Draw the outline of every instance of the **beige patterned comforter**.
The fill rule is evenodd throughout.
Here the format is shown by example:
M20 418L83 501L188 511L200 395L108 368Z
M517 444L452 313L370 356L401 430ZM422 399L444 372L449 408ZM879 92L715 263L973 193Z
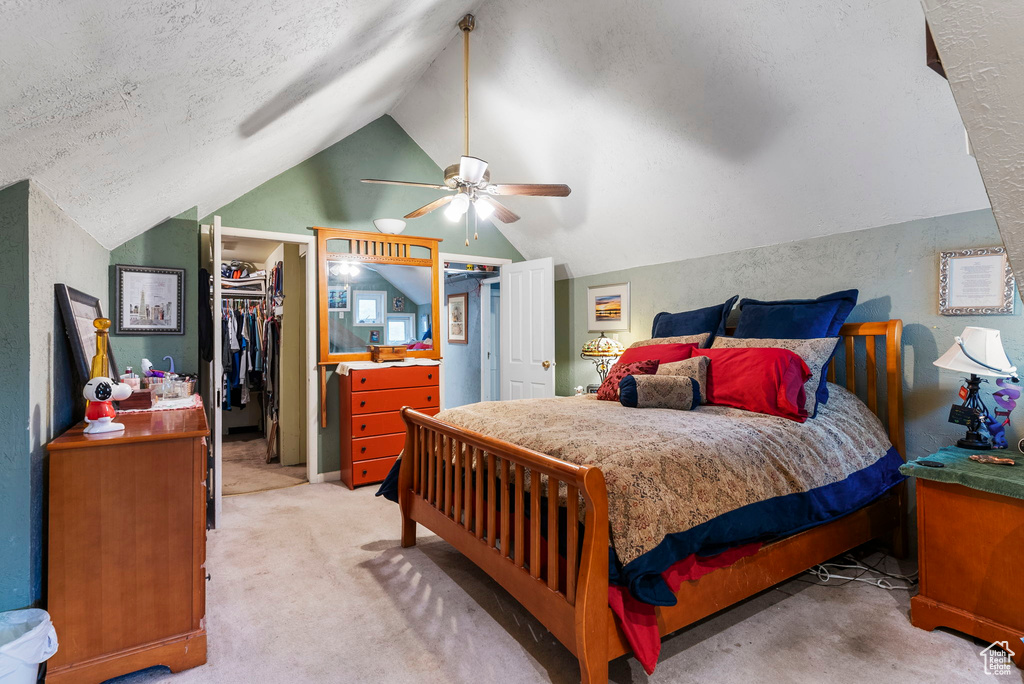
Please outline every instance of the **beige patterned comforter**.
M891 446L881 422L859 399L842 387L830 383L828 403L820 407L817 417L802 423L727 407L704 406L692 411L626 408L615 402L597 400L591 396L478 403L443 411L436 416L439 420L476 431L577 464L595 465L602 469L607 483L612 544L621 562L628 563L658 545L667 534L683 532L717 516L752 503L833 483L879 460Z

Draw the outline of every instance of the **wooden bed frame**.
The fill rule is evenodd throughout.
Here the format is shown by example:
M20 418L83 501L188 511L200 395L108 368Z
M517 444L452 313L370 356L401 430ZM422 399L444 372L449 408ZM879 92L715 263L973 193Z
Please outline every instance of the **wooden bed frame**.
M407 426L407 439L399 477L399 497L402 516L402 547L415 545L417 522L441 537L478 565L513 596L579 659L582 683L603 683L608 681L608 661L632 652L608 605L608 561L609 531L607 493L603 473L597 467L579 466L469 430L461 429L404 407L402 414ZM870 540L888 536L896 556L906 555L905 487L901 484L882 498L842 518L766 545L756 554L680 587L676 606L656 608L661 636L674 632ZM827 377L833 382L842 356L846 388L856 392L858 376L865 381L861 398L887 425L891 442L905 459L901 350L901 320L843 325L840 334L843 339ZM570 508L581 496L586 506L581 549L576 524L560 525L558 513L560 483ZM537 495L524 499L532 485L524 485L526 471L547 476L547 502ZM547 506L546 539L557 540L560 533L567 539L565 559L559 560L558 543L549 544L542 559L541 506ZM879 407L878 376L883 368L886 389L884 410ZM877 346L884 346L883 366L879 367ZM487 469L471 466L479 458ZM528 537L530 545L512 543ZM514 487L506 486L514 473ZM540 488L540 477L530 478Z

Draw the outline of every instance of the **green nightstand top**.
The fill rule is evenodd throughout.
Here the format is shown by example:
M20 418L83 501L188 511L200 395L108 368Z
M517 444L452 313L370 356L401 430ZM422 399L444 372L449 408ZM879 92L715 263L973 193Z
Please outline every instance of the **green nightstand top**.
M1024 455L1016 451L1006 450L974 451L953 447L944 447L937 452L923 459L942 462L945 468L934 468L917 465L912 461L901 466L900 471L905 475L936 481L959 484L974 489L1012 498L1024 499ZM984 464L969 460L969 456L976 453L985 454L1014 459L1018 464L1013 466Z

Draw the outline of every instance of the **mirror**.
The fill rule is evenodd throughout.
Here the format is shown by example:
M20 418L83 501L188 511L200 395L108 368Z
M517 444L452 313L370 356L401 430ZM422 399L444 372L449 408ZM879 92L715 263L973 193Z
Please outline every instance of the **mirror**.
M440 359L440 347L433 339L438 323L438 239L317 228L320 275L319 329L321 364L370 359L369 347L375 345L405 347L407 356Z
M327 319L329 350L331 354L363 353L372 344L405 346L410 350L433 350L431 267L359 262L327 258Z

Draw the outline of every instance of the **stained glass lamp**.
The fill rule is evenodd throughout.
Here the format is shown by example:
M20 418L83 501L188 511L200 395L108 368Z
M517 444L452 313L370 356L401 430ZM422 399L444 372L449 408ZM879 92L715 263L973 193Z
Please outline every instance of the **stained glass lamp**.
M624 347L618 341L606 337L602 334L599 338L592 339L584 343L581 353L581 358L591 360L595 365L601 381L603 383L612 365L624 353Z

